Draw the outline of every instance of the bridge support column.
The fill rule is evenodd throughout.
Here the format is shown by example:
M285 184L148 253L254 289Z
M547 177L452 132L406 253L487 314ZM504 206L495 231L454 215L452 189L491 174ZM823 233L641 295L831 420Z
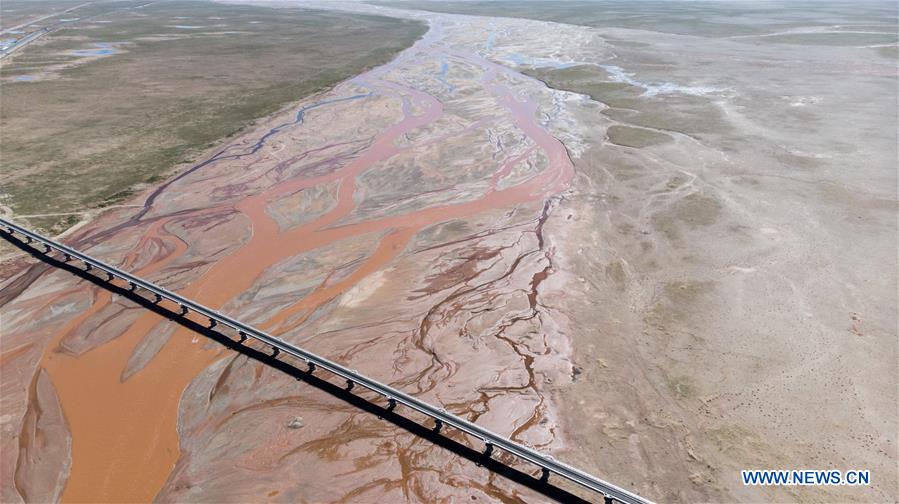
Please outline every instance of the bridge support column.
M277 357L280 353L280 349L276 347L272 347L272 357L278 358Z
M72 260L72 256L70 254L66 253L65 252L64 258L64 262L68 262Z
M115 277L111 272L107 272L107 280L108 282L112 282L113 281Z
M547 468L542 468L541 471L541 475L540 479L541 483L547 483L551 474Z
M491 457L494 448L493 444L489 442L485 442L485 449L483 453L484 456L488 458Z
M49 254L50 253L52 249L49 245L45 244L44 245L44 252L45 254Z
M388 398L388 405L387 410L392 412L395 408L396 408L397 404L396 400L393 398Z
M442 420L438 419L435 419L435 425L433 430L435 433L439 433L442 430L443 424Z
M187 315L188 311L189 311L186 305L180 305L180 315L183 316Z
M162 296L159 294L154 294L155 301L153 302L156 304L160 303L162 300Z
M85 271L90 271L94 268L93 267L90 263L86 263L85 261Z
M315 370L316 369L316 365L315 364L311 362L307 362L308 366L307 371L308 374L312 374Z
M346 386L345 390L349 392L350 391L352 390L355 384L355 382L351 380L347 379L349 380L346 380Z
M216 327L217 323L218 322L214 319L210 318L209 321L208 328L211 329Z
M33 240L30 236L26 236L26 240L28 244L30 244L34 241Z
M604 504L614 504L614 500L611 496L605 495L603 496L604 500Z
M240 339L239 342L242 343L246 341L248 336L247 335L245 332L241 331L239 331L239 335Z
M136 291L137 287L137 285L133 282L129 282L129 290L132 292Z

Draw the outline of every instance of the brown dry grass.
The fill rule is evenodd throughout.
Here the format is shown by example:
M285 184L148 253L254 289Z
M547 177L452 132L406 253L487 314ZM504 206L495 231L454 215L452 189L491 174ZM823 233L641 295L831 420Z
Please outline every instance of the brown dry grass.
M200 153L252 123L303 97L322 90L369 67L383 63L426 31L422 24L389 18L294 9L223 5L204 2L177 2L151 5L141 9L123 9L119 2L106 15L57 31L5 61L0 73L2 84L0 148L1 203L20 216L75 212L113 204L130 196L136 188L163 180L176 166L196 159ZM76 216L51 216L27 219L31 225L58 232L78 221ZM111 44L118 52L110 56L86 58L72 55L73 50L95 49L97 43ZM17 76L34 76L33 82L18 82Z

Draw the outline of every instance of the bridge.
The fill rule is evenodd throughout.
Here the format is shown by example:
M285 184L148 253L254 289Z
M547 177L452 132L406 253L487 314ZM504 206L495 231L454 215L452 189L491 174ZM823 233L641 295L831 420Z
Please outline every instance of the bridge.
M551 475L556 475L602 496L605 504L649 504L650 501L635 494L493 432L408 394L345 367L335 362L293 345L267 333L140 278L60 243L0 218L0 228L5 228L8 239L15 240L18 233L23 238L23 242L34 249L42 246L45 257L54 252L62 255L62 262L79 261L85 270L106 275L107 286L117 280L125 282L129 291L134 292L142 289L152 295L156 305L165 300L178 305L182 318L192 312L208 320L208 328L227 327L234 331L242 344L251 338L272 349L272 357L285 354L305 364L309 374L319 368L346 381L346 392L358 385L379 395L387 402L387 410L392 412L399 404L435 420L434 432L439 433L445 427L454 428L484 443L484 456L489 458L495 449L502 450L541 469L540 481L546 483Z

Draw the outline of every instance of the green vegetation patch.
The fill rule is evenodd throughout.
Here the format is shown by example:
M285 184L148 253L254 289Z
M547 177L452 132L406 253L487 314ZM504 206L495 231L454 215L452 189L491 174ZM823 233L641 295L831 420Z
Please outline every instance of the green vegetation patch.
M715 134L729 130L730 126L719 109L711 102L703 97L678 94L659 95L648 97L642 96L644 89L625 83L609 81L609 74L600 67L582 65L563 69L531 68L520 69L523 73L539 79L550 87L586 95L609 106L603 113L614 120L638 127L681 132L690 135Z
M668 387L673 396L681 400L692 399L697 396L697 390L691 379L686 376L676 376L674 377L669 377L667 381Z
M643 128L638 128L618 125L614 125L608 128L607 133L610 142L618 145L637 148L647 147L664 143L672 140L672 137L666 134Z
M887 46L878 48L878 53L883 57L891 59L899 59L899 46Z
M161 181L179 164L197 159L202 152L253 123L306 96L319 92L368 68L385 63L427 31L422 23L383 17L297 9L217 4L203 1L160 2L133 8L146 2L113 2L92 3L92 16L46 36L7 59L0 66L2 93L0 97L0 158L1 202L20 216L75 212L113 204L130 196L143 185ZM60 216L31 221L43 228L58 230L71 224L72 217ZM112 53L86 57L72 51L107 51Z
M545 68L524 68L519 70L523 73L543 81L549 87L570 91L590 96L591 99L604 103L609 106L630 109L637 107L641 102L640 96L644 90L625 83L609 81L609 77L606 71L599 67L587 65L577 66L559 69Z

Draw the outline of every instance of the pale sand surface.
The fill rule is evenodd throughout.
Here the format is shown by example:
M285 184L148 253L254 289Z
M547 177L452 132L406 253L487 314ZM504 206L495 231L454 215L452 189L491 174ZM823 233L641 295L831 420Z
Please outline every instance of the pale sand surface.
M69 238L78 247L365 373L658 501L895 501L897 473L896 59L875 48L775 44L509 19L469 17L329 2L311 5L426 19L430 33L395 61L297 105L309 108L302 124L279 131L256 152L207 166L165 187L145 210L114 209ZM541 497L325 394L220 348L59 272L23 260L3 267L2 501L153 498L163 501L542 501ZM870 487L779 489L741 486L740 468L871 469ZM271 128L294 118L295 107L233 142L234 153L245 152ZM559 62L583 65L576 79L552 67ZM587 94L556 90L523 72Z

